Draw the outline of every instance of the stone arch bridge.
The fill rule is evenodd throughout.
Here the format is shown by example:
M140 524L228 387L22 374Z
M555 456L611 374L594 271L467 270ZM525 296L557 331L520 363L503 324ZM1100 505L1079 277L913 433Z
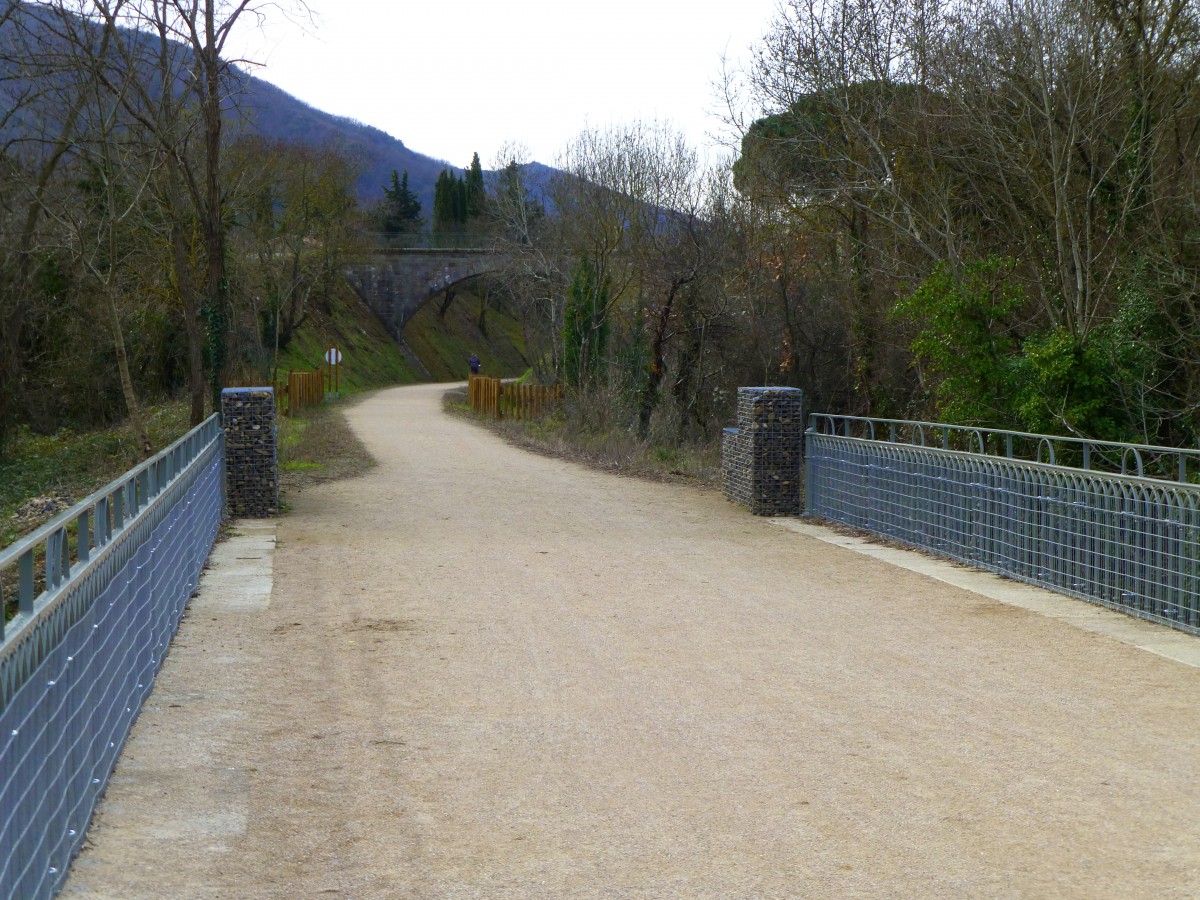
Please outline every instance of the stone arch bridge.
M507 255L486 249L413 249L395 250L388 254L377 254L367 262L347 267L345 273L350 283L397 341L403 342L403 331L406 324L423 305L437 297L452 299L454 290L465 281L499 269L507 262Z

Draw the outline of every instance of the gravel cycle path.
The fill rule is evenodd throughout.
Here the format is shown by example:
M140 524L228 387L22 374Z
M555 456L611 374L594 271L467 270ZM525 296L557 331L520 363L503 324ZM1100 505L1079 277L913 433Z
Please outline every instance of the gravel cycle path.
M68 889L68 896L461 898L1038 897L1182 898L1200 896L1200 671L1058 621L1006 605L756 519L712 492L619 477L527 453L440 409L441 386L383 391L348 411L351 424L380 464L363 476L306 489L279 525L271 601L262 608L189 615L162 677L171 704L152 697ZM122 820L148 802L154 826ZM177 750L149 774L155 743Z

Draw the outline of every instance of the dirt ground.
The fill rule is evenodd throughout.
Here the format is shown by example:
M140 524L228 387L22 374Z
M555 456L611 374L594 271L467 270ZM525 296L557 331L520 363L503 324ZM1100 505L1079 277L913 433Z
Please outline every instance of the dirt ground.
M498 898L985 897L1188 898L1200 895L1200 727L1195 713L1200 671L1056 620L1002 604L756 519L712 492L622 478L521 451L440 409L440 387L414 387L381 393L349 411L350 422L379 464L358 478L316 485L292 497L294 511L279 523L270 601L231 610L201 603L189 615L68 886L67 896L214 898Z

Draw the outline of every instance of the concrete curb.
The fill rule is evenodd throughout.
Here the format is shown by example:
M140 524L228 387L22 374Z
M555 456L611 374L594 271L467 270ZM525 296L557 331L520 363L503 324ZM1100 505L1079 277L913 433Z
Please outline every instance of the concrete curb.
M245 519L232 522L224 540L217 542L148 701L136 722L93 821L82 853L75 860L60 896L130 900L161 896L154 868L169 848L184 848L195 857L224 858L247 828L252 775L229 746L231 724L241 719L245 687L239 676L254 651L246 637L248 626L270 607L277 519ZM216 896L204 886L197 884L188 896ZM115 852L98 855L91 849L99 843Z
M918 573L1010 606L1018 607L1051 618L1063 620L1080 630L1103 635L1194 668L1200 668L1200 638L1097 605L923 554L919 551L902 549L839 533L829 528L790 518L773 518L771 522L803 535Z

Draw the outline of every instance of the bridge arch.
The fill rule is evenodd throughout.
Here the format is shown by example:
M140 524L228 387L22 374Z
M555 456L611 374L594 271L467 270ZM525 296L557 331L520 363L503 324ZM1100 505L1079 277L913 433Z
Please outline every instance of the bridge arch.
M402 341L404 328L413 315L425 304L473 278L500 269L507 261L506 254L474 249L413 249L385 254L378 254L366 262L348 267L344 270L348 281L397 341Z

